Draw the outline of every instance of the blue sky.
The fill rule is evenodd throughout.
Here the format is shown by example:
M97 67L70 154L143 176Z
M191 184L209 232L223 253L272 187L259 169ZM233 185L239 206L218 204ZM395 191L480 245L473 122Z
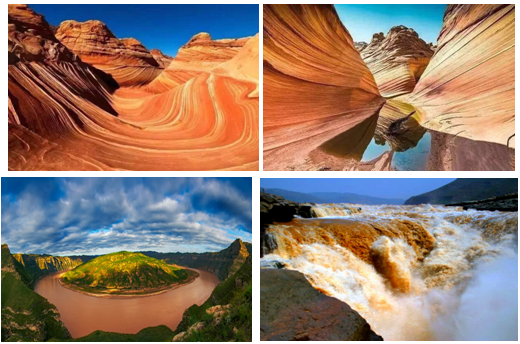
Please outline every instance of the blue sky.
M1 178L1 207L1 243L7 243L13 253L44 253L56 255L91 254L102 254L124 250L135 251L182 252L202 252L222 250L237 238L250 242L252 238L252 185L251 178Z
M236 38L255 35L259 30L259 5L253 5L60 5L46 5L30 4L31 8L38 13L42 14L50 24L58 26L64 20L84 21L89 20L99 20L105 23L118 38L134 37L140 41L149 49L156 48L171 56L175 56L179 48L186 43L194 35L200 32L209 32L214 39L227 38Z
M384 179L376 178L262 178L260 183L262 188L277 188L305 193L320 192L329 192L352 193L363 195L385 198L407 199L412 196L418 195L438 188L455 180L454 178L388 178Z
M371 4L359 5L341 5L335 5L335 6L341 20L356 42L361 41L370 42L374 33L383 32L386 36L391 27L401 25L414 29L424 41L436 44L437 38L442 27L444 11L447 5L375 5Z

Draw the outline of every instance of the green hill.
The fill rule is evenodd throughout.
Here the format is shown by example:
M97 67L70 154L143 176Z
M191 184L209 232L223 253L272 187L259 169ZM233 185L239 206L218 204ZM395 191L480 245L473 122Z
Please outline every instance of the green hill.
M154 292L167 289L173 285L185 282L194 275L185 270L177 267L170 266L163 262L140 253L122 251L97 257L84 264L79 266L72 270L65 273L60 279L64 284L78 290L94 293L119 294L141 294Z
M225 342L232 341L241 342L252 341L252 257L249 256L237 272L218 285L204 304L200 306L194 305L189 308L184 312L182 320L175 331L174 341ZM221 313L217 312L214 311L219 309Z
M44 341L54 338L64 340L71 338L70 334L66 328L60 320L60 315L56 307L47 301L46 299L35 292L29 286L32 280L31 276L25 269L11 254L8 246L4 244L1 248L1 264L2 268L1 279L1 341Z
M435 190L409 198L405 203L406 205L425 204L447 204L481 200L496 196L500 196L506 194L518 192L518 179L514 178L467 178L461 179L459 178L452 182Z

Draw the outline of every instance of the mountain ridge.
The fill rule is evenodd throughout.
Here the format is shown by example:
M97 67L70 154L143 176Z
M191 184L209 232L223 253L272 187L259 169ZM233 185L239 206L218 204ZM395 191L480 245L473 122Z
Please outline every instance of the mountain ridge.
M385 198L363 195L352 193L328 192L323 192L305 193L276 188L262 188L264 192L284 197L285 199L300 203L342 203L365 204L371 205L380 204L394 204L399 205L403 204L404 199Z
M481 200L497 196L501 196L506 194L518 192L518 179L514 178L469 178L463 179L459 178L454 181L437 189L418 195L412 197L406 200L404 204L408 205L423 204L427 203L434 204L447 204Z

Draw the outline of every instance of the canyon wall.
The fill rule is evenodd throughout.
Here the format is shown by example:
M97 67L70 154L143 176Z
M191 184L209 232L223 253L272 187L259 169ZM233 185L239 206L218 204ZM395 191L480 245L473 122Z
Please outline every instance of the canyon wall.
M344 132L368 118L376 114L385 101L380 95L372 74L363 61L353 42L352 38L339 19L333 5L264 5L263 79L264 83L264 169L269 170L291 169L294 165L304 163L309 157L309 153L325 142Z
M142 252L143 254L166 262L170 264L176 264L181 266L204 270L215 274L221 282L225 280L236 272L243 264L248 256L251 255L251 243L243 243L240 239L236 239L228 248L218 252L194 253L169 253L147 252Z
M412 104L418 108L421 116L421 124L427 128L479 141L494 142L514 148L515 120L515 5L448 5L444 18L444 23L438 39L436 51L409 99Z

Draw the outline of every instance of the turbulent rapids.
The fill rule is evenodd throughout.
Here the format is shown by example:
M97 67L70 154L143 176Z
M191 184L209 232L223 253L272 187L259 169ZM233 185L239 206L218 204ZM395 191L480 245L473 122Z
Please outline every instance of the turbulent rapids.
M278 223L270 225L267 230L271 243L271 252L264 257L262 263L264 267L284 265L288 269L297 270L304 274L316 289L345 302L362 315L376 332L387 340L517 340L518 219L516 212L465 211L457 207L433 206L375 206L339 204L313 206L312 210L317 218L309 219L296 218L289 223Z

